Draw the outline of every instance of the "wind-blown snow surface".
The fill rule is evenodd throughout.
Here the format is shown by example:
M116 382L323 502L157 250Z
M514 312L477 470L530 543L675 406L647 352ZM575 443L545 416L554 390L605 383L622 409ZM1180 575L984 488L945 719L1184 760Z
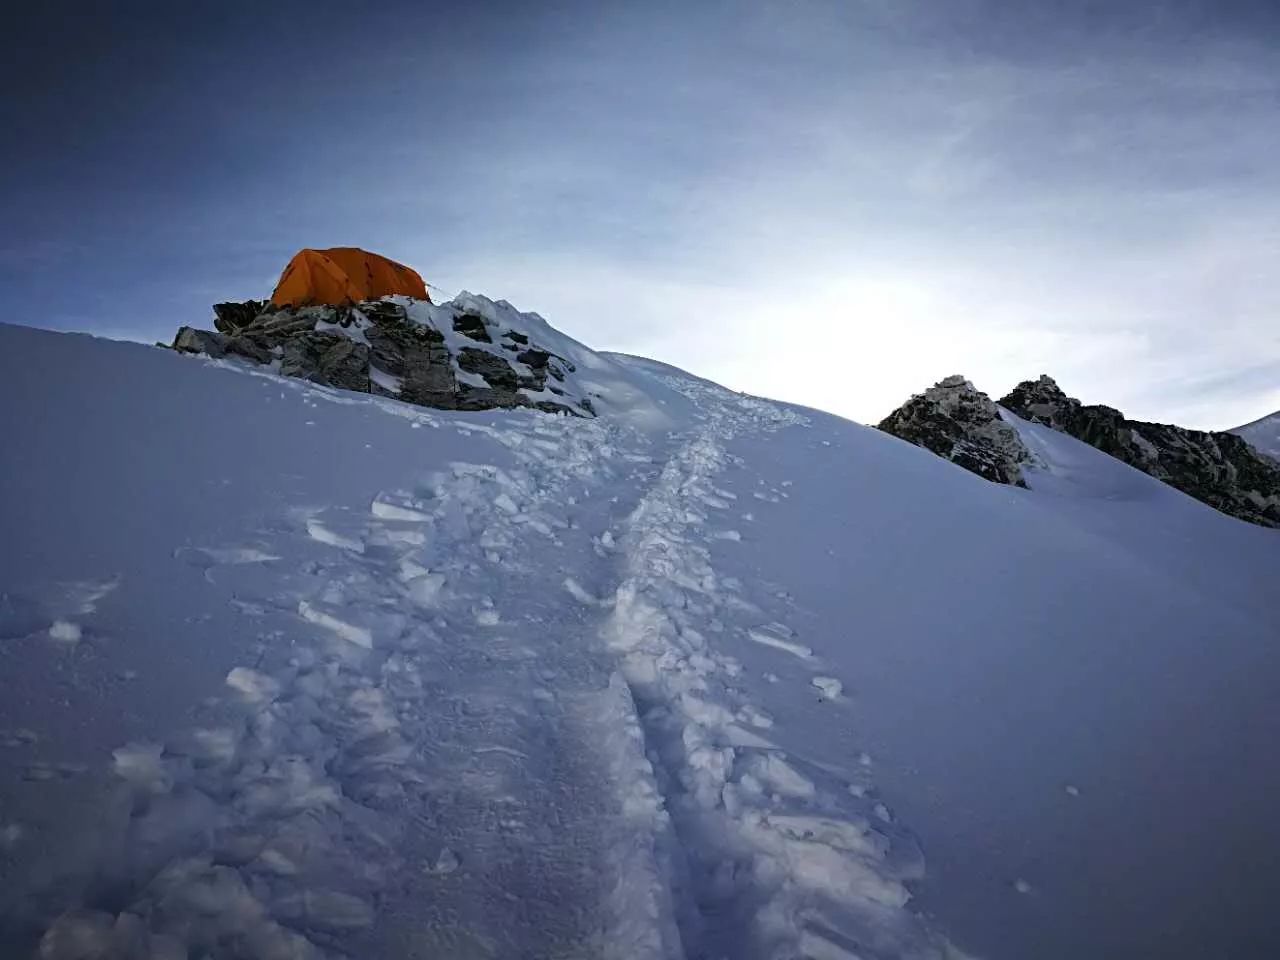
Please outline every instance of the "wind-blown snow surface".
M1275 459L1280 460L1280 411L1229 431L1242 437L1259 451Z
M1280 839L1269 805L1280 782L1274 697L1280 615L1268 595L1280 562L1280 537L1223 516L1065 436L1018 424L1043 464L1026 491L991 485L914 447L834 417L741 396L652 362L580 352L605 394L626 395L595 420L516 412L455 415L279 379L258 370L80 337L0 326L0 386L6 462L0 481L0 954L57 957L949 957L963 950L987 957L1272 956L1280 943L1270 872Z

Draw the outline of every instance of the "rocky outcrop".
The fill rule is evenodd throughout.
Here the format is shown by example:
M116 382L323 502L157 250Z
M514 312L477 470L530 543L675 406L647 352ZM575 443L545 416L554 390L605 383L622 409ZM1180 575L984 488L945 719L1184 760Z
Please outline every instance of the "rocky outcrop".
M1086 404L1066 395L1049 376L1020 383L999 403L1018 416L1071 435L1225 513L1259 525L1280 528L1280 464L1263 455L1234 433L1195 431L1172 425L1130 420L1113 407Z
M397 297L345 306L276 307L267 302L221 303L214 306L214 332L182 326L171 344L174 350L219 358L231 356L275 366L281 374L336 388L393 397L422 406L464 410L525 407L551 412L593 417L595 411L587 395L566 380L575 368L569 360L531 342L528 332L504 328L491 301L468 296L464 303L435 305ZM508 308L506 316L521 317Z
M482 317L476 314L464 313L454 318L452 326L454 330L469 338L480 342L491 343L492 339Z
M921 394L914 396L880 423L878 429L927 449L988 480L1026 487L1022 469L1034 460L1014 429L1002 420L995 404L962 376L950 376Z
M242 303L236 302L217 303L213 307L215 316L214 325L216 330L227 335L234 335L241 329L248 326L270 306L269 302L250 300Z
M456 408L459 389L443 334L431 327L410 322L396 304L380 302L365 304L363 313L374 322L363 332L371 350L371 369L380 371L390 378L392 383L399 380L399 392L395 393L377 383L372 385L373 392L385 393L418 405L442 408Z
M340 334L309 330L289 337L283 344L280 360L280 374L297 377L321 384L359 392L370 392L370 351L366 344L358 343Z

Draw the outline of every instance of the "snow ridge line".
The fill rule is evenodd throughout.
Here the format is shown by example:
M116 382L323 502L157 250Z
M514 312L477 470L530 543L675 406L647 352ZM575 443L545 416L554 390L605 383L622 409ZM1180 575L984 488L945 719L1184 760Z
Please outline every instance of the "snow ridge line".
M715 648L731 635L734 613L751 608L738 583L718 575L702 528L708 510L726 507L713 479L736 463L725 445L736 436L802 424L804 419L782 407L695 382L662 378L695 401L704 412L704 425L685 440L632 514L624 538L624 573L604 634L630 690L673 829L687 860L688 878L673 876L676 887L688 886L676 908L685 947L690 957L793 958L941 958L961 955L906 908L910 896L905 883L922 872L917 850L886 827L887 811L858 800L866 786L825 779L750 728L762 714L733 685L741 664Z

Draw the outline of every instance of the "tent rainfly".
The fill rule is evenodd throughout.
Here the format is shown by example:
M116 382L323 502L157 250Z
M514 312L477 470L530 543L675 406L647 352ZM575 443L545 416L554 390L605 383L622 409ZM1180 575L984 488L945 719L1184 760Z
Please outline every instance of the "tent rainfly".
M376 254L355 247L340 247L320 250L304 249L295 255L285 269L271 297L271 301L275 306L343 305L390 295L401 295L429 301L425 284L420 275L409 267Z

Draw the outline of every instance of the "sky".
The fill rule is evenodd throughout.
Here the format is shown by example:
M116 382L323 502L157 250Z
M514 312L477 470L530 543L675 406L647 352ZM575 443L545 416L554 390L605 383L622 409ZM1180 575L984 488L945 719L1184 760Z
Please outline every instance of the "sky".
M1224 0L1026 0L696 0L692 2L252 3L63 2L8 13L0 120L8 134L0 170L0 321L167 343L179 325L209 326L213 301L267 297L287 261L300 247L362 246L414 266L447 297L465 288L535 311L587 345L655 357L736 388L872 422L941 377L960 372L997 398L1019 381L1048 372L1073 396L1118 407L1134 418L1226 429L1280 408L1280 3Z

